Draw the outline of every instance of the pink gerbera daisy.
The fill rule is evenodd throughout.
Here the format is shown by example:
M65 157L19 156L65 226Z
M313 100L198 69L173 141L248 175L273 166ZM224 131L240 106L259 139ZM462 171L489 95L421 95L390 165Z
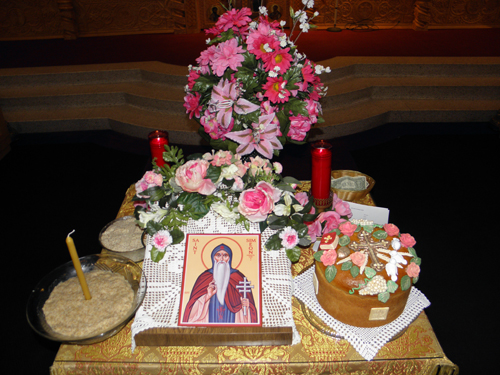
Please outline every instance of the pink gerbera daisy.
M268 77L266 84L263 85L263 89L265 90L265 96L273 103L284 103L288 101L288 97L291 95L290 91L285 88L287 81L282 77Z
M267 54L263 57L264 63L264 67L266 71L270 71L275 70L276 67L279 67L280 74L284 74L291 66L291 61L293 61L293 57L288 53L290 48L280 49L274 51Z

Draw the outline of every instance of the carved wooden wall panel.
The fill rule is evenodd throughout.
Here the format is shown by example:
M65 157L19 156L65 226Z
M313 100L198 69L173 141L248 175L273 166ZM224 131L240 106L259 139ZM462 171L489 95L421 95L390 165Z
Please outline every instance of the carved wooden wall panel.
M192 33L213 26L216 17L213 11L219 16L224 12L221 1L227 4L227 0L0 0L0 40L19 39L59 38L71 39L84 36L175 32ZM377 28L400 27L421 30L444 27L483 27L487 26L500 27L500 0L338 0L337 25L343 28L355 28L372 27ZM302 0L263 0L271 15L290 24L289 13L290 4L295 10L302 8ZM314 9L321 13L314 21L319 28L327 28L334 24L335 0L316 0ZM259 1L251 0L232 0L237 7L248 6L256 10ZM259 15L255 11L254 18Z
M58 7L56 1L52 0L0 0L0 39L26 39L49 38L58 38L63 37L63 30L61 26L61 20Z
M469 27L475 25L500 26L500 0L431 0L431 18L430 25L438 27L441 26L465 26Z
M169 0L162 1L160 0L73 0L80 36L101 35L132 34L163 32L173 32L174 28L173 19Z

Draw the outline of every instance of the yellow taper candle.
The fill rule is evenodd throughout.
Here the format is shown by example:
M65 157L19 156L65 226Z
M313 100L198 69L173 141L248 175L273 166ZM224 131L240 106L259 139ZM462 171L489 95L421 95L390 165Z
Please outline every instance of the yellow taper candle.
M90 300L91 296L81 265L73 240L70 236L75 230L69 233L66 239L66 242L71 258L77 274L77 276L81 286L86 300Z

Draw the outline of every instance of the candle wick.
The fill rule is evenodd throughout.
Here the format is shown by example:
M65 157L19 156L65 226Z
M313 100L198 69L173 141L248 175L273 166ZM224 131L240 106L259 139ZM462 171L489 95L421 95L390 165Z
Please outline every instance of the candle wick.
M75 231L76 230L72 230L67 236L68 237L72 235Z

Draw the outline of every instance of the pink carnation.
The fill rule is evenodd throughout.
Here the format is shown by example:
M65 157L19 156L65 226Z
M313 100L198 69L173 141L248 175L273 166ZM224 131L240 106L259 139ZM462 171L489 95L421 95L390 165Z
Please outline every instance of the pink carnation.
M311 122L309 118L301 114L297 116L290 116L290 127L287 136L294 140L299 141L303 141L307 135L311 128Z
M399 229L396 225L392 224L384 224L384 229L389 236L394 236L398 235L399 231Z
M418 276L420 272L420 267L415 263L411 262L408 266L406 270L407 275L412 278L418 277Z
M222 77L227 68L234 70L241 66L244 59L244 55L243 57L244 50L242 46L238 46L238 42L236 38L233 38L229 40L220 44L219 45L211 61L211 65L214 72L217 76Z
M416 240L410 234L404 233L406 234L401 234L400 239L402 245L407 248L413 247L416 243Z
M197 118L199 118L202 107L199 103L200 103L200 95L197 91L194 95L190 93L188 94L184 97L184 102L185 100L184 106L186 109L186 114L189 114L189 118L192 119L193 115Z
M340 224L339 228L342 234L343 234L350 237L351 236L353 235L357 228L357 225L354 224L348 221L344 222L345 223Z
M152 240L154 245L158 250L162 251L168 246L172 243L172 238L169 232L165 230L160 230L153 236Z
M325 266L329 266L335 264L337 258L337 254L336 250L330 250L328 251L324 251L322 255L321 256L320 260Z

